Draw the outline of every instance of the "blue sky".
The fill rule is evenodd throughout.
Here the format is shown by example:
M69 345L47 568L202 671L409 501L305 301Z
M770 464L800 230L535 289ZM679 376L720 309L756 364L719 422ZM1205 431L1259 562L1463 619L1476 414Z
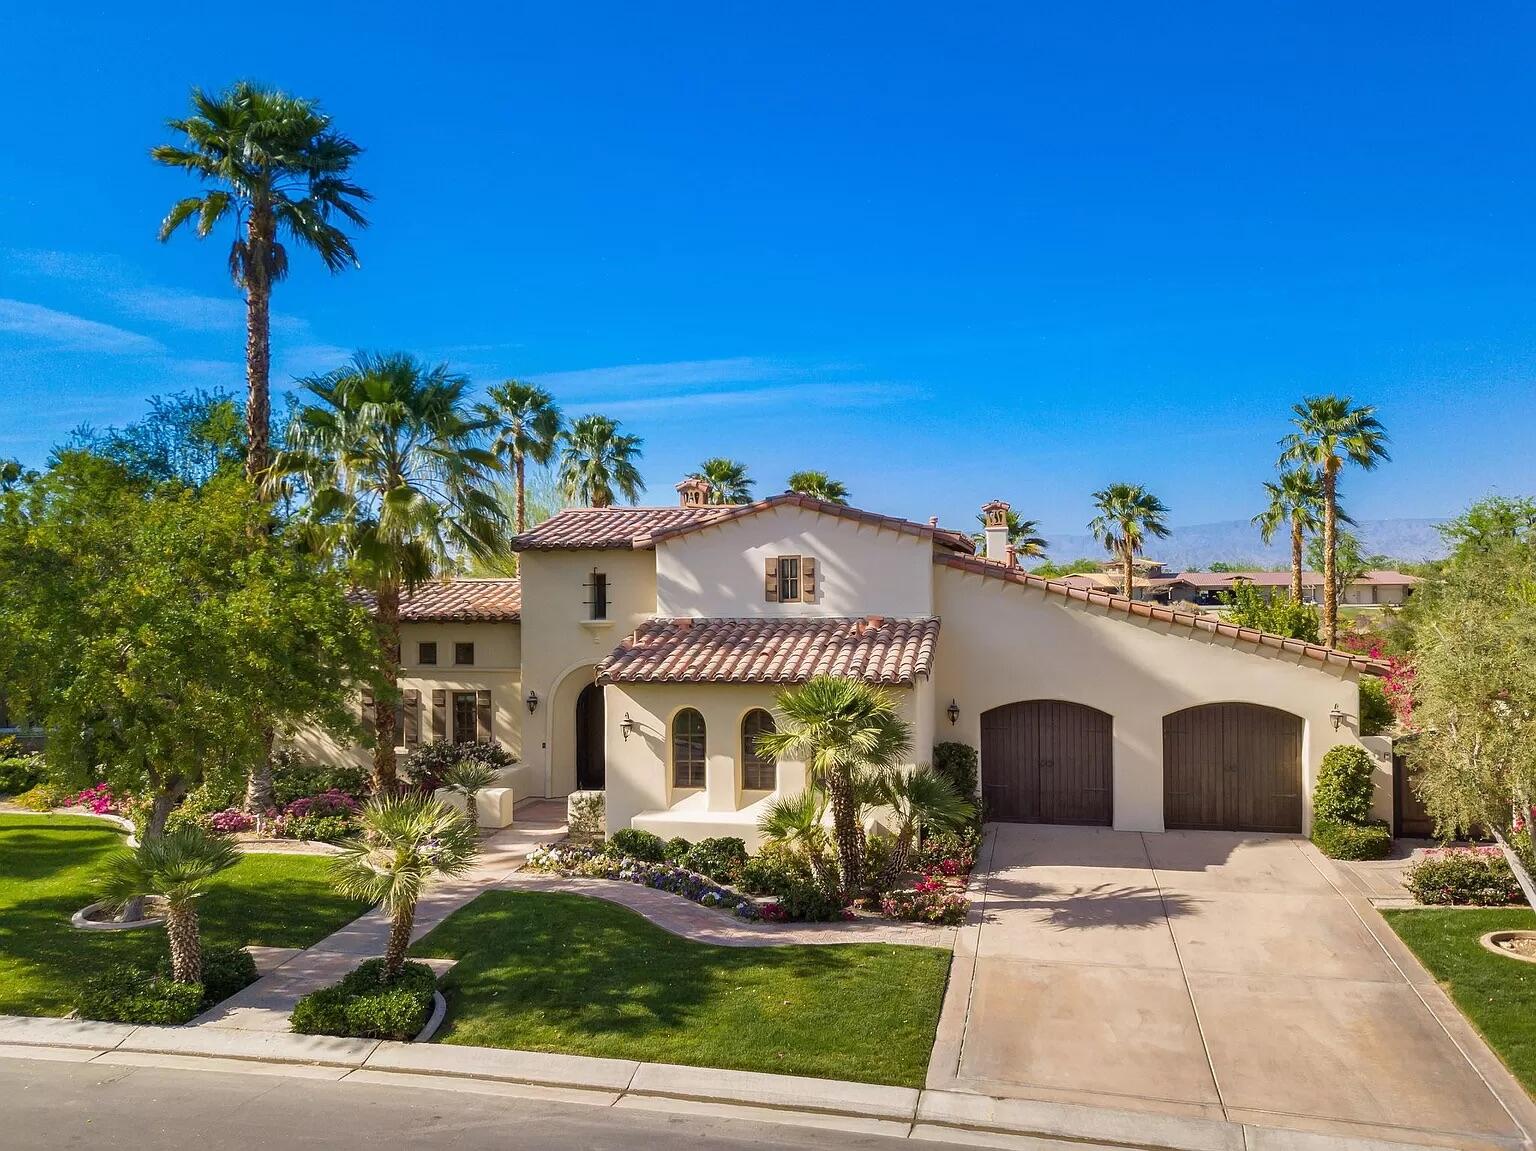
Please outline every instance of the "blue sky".
M378 197L358 244L364 267L333 278L302 256L274 300L274 383L335 366L352 348L402 348L450 362L482 385L514 374L544 380L572 412L604 410L644 437L651 502L672 502L671 484L708 453L744 458L768 493L794 468L819 467L845 480L862 506L960 524L996 495L1058 532L1081 532L1094 488L1118 479L1148 484L1185 524L1253 515L1293 398L1332 389L1378 404L1394 439L1394 463L1347 486L1357 517L1446 515L1484 492L1536 490L1536 359L1532 11L1514 4L1222 7L965 5L534 5L337 7L269 3L255 22L244 7L159 10L146 5L12 6L0 20L9 51L0 86L9 128L0 151L0 452L37 463L73 425L131 420L151 393L242 383L242 305L223 272L228 240L156 242L157 220L190 183L146 159L193 83L216 87L245 76L319 98L366 151L357 175Z

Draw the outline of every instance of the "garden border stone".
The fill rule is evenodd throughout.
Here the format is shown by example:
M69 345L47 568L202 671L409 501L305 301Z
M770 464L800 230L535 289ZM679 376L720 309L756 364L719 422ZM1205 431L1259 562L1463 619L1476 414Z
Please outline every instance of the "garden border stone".
M446 1016L446 1001L440 991L434 991L433 998L433 1008L428 1020L421 1030L412 1038L411 1043L423 1043L431 1039L442 1024Z
M108 932L123 931L153 927L164 927L166 922L163 916L144 918L128 921L90 919L92 913L108 909L109 905L106 901L95 901L71 915L71 926L79 930ZM160 898L155 896L148 896L144 899L147 906Z

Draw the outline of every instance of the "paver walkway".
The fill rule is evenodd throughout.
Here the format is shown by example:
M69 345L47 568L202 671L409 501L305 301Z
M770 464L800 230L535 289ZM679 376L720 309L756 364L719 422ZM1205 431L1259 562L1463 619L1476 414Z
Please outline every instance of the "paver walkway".
M928 1083L929 1088L1129 1109L1461 1148L1523 1146L1536 1113L1526 1096L1349 880L1307 842L1295 837L1186 832L1141 835L1094 828L996 825L983 852L981 913L961 932Z

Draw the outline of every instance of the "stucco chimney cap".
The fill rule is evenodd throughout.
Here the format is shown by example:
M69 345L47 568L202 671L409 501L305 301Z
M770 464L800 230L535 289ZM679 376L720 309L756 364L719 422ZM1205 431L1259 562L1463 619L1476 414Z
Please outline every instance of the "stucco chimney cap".
M1010 505L1004 501L994 499L983 505L982 510L986 526L991 527L1005 527L1007 523L1007 516L1011 509Z
M687 476L675 486L675 490L679 493L681 506L702 506L706 504L710 486L709 482L700 476Z

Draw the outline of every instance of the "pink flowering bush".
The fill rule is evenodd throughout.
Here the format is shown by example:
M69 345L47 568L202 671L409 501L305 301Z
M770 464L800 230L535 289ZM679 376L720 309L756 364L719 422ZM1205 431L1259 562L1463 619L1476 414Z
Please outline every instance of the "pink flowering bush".
M931 874L923 877L909 890L893 892L882 898L879 909L888 916L909 921L948 925L957 925L964 922L971 902L962 895L952 893L940 876Z
M348 816L356 814L362 807L357 800L343 791L334 788L320 794L297 799L288 804L283 810L283 816L294 818L330 816Z
M1523 904L1524 896L1501 850L1497 846L1442 847L1428 851L1407 870L1406 882L1415 899L1424 904L1460 906L1505 906Z
M233 834L251 830L255 825L255 817L237 808L229 808L211 815L207 819L209 829L218 834Z
M86 807L97 815L117 813L118 804L107 783L102 783L83 790L71 798L69 804Z

